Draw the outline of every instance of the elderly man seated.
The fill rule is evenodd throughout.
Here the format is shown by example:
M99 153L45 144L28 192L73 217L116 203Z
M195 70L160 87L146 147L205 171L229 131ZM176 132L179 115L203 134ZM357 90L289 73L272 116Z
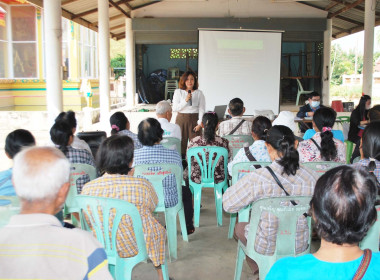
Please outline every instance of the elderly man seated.
M176 124L170 123L172 116L172 108L168 101L161 101L157 103L156 108L156 112L157 118L161 126L161 127L164 131L163 137L172 137L177 138L181 141L181 131L180 126Z
M66 198L69 188L70 164L64 154L54 147L33 147L20 152L14 159L13 180L16 192L21 202L21 213L10 218L9 224L0 230L0 279L112 279L108 269L108 265L106 253L99 243L91 234L78 229L71 229L63 228L62 225L54 215L61 210Z

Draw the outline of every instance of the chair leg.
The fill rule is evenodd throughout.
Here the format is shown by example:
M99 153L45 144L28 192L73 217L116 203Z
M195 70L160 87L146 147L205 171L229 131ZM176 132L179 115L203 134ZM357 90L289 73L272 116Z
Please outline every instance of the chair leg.
M169 255L169 260L172 261L173 259L177 259L177 230L176 217L176 213L172 210L171 213L165 213L166 228L168 241Z
M214 188L215 200L216 211L217 223L218 226L222 226L223 218L222 201L222 186L218 187L216 187Z
M195 227L199 227L200 212L201 196L202 189L197 187L192 189L194 190L194 225Z
M187 242L188 242L188 236L187 232L185 216L183 207L182 209L180 209L178 213L179 219L182 235L183 240Z
M300 105L299 104L300 93L297 93L296 106Z
M234 280L240 280L242 271L243 263L245 256L245 254L239 243L238 242L238 247L236 263L235 272Z
M232 239L235 225L236 223L237 214L235 213L231 214L230 215L230 222L228 234L228 239Z
M165 258L165 263L161 265L161 266L163 277L164 280L169 280L169 275L168 271L167 262Z

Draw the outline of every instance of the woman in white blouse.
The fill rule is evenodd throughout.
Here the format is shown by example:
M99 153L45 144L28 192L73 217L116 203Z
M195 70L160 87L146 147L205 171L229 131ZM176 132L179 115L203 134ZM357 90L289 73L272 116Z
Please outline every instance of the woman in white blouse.
M180 125L182 137L181 144L182 158L185 155L187 146L188 140L201 135L201 122L203 115L205 111L205 98L202 91L198 90L198 85L197 78L194 72L188 71L181 76L179 83L179 89L175 90L173 98L173 111L178 112L176 120L176 124Z

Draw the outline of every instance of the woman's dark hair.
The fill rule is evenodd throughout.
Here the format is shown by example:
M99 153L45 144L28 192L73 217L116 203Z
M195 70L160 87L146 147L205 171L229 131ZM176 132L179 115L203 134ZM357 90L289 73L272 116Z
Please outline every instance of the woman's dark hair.
M147 146L152 146L156 143L161 141L163 136L164 130L162 129L160 124L157 119L152 118L148 118L145 120L141 121L138 127L138 138L142 145Z
M333 137L332 128L334 125L337 113L331 108L327 107L322 107L315 111L313 116L313 120L316 126L320 132L321 140L321 152L320 150L322 160L327 161L331 161L335 159L337 155L337 151Z
M27 130L21 129L17 129L7 135L5 142L5 151L12 160L16 154L21 151L22 148L30 146L34 146L36 144L35 139L31 133Z
M52 142L56 145L57 145L60 150L66 155L67 151L67 147L69 144L70 136L73 136L72 129L68 123L64 121L59 121L54 124L50 130L50 134Z
M277 153L280 158L277 162L284 168L282 174L285 173L288 175L295 175L299 167L299 154L295 146L295 137L291 129L285 126L281 125L276 125L268 130L266 139L266 143L270 144L277 152Z
M131 168L129 167L131 162L133 161L134 153L134 145L133 140L129 137L125 135L112 135L102 142L97 153L97 166L101 174L107 173L112 174L116 174L127 175Z
M267 117L263 116L258 116L253 120L251 129L254 134L261 140L265 140L267 135L268 130L272 127L272 123L271 122Z
M186 71L181 77L179 83L179 88L183 90L186 90L186 80L187 80L189 75L192 75L194 78L194 83L193 90L197 90L198 88L198 82L197 77L195 73L191 71Z
M243 113L244 105L243 101L239 98L233 98L229 103L229 110L230 110L232 115L235 116L239 116Z
M363 95L360 99L358 106L355 108L359 110L360 114L360 121L363 121L361 120L366 119L367 116L365 115L367 111L366 108L366 102L369 100L371 100L371 97L368 95Z
M364 130L362 137L362 145L361 143L364 158L369 159L369 158L373 158L380 161L380 122L377 121L369 123ZM374 161L370 161L368 167L369 171L372 172L376 169L376 164Z
M119 111L120 112L115 112L110 118L110 124L112 129L111 131L111 135L115 135L116 134L120 131L125 130L127 125L129 122L127 118L124 113Z
M67 122L72 129L76 128L77 126L77 121L75 117L75 112L74 112L70 110L69 111L60 113L55 120L55 122L62 121L63 121Z
M216 129L216 128L218 124L218 117L216 113L214 112L207 112L203 115L202 120L202 122L204 126L204 138L206 139L206 143L209 143L215 139Z
M379 121L380 119L380 105L376 105L374 106L369 110L368 115L369 119L371 122L374 121Z
M349 166L339 166L328 171L318 179L315 187L314 194L310 202L311 209L315 222L316 231L320 237L327 241L340 245L345 243L352 244L359 243L365 236L371 226L375 221L377 217L377 213L375 208L375 204L377 189L377 182L374 176L371 176L367 171L363 170L355 169Z

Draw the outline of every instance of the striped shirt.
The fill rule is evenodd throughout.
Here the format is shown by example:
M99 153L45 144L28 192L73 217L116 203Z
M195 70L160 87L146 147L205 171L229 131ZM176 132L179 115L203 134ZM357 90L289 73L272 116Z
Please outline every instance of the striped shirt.
M163 226L154 218L152 214L155 209L158 202L158 197L152 185L146 180L142 178L137 178L126 175L112 174L106 174L101 177L94 180L88 183L83 187L82 194L85 195L114 198L128 201L136 206L141 216L143 229L147 252L154 265L158 266L165 263L165 248L166 232ZM137 254L137 247L134 235L131 218L124 216L118 229L117 234L117 249L120 257L130 257ZM113 220L115 212L109 218Z
M272 176L266 168L261 168L255 172L246 175L235 184L226 190L223 196L223 204L224 210L230 213L235 213L258 199L266 197L277 197L286 196L285 192L280 188ZM291 196L312 196L317 178L317 175L310 170L303 167L299 168L295 176L291 175L282 174L283 167L274 160L270 166L284 187ZM263 211L261 215L260 222L257 231L255 243L255 249L258 253L266 255L273 255L276 245L276 240L278 225L278 219L271 213ZM296 252L301 253L307 249L308 241L308 231L307 220L302 216L298 221L297 225L296 240ZM249 223L245 229L245 234L246 238L249 230Z
M143 148L136 150L134 154L134 165L149 164L156 164L160 163L165 164L165 163L176 164L182 168L182 161L180 156L177 151L171 150L164 147L160 144L157 144L152 146L143 146ZM178 201L178 195L175 175L170 175L165 177L163 181L164 199L165 207L169 208L177 205ZM152 171L155 171L152 167Z
M244 118L243 117L235 116L237 117L233 117L229 120L224 121L220 123L218 130L218 135L222 137L229 134ZM251 135L251 131L252 121L246 120L242 124L233 134L234 135Z
M133 140L134 144L134 148L135 150L138 149L142 148L142 145L138 139L138 136L134 133L126 129L125 130L119 131L118 134L120 135L124 135L128 136Z
M46 214L20 214L12 217L8 225L0 230L0 279L75 279L79 280L88 279L111 280L112 278L108 270L108 265L106 253L99 242L89 233L78 229L71 229L63 228L62 225L54 216Z

